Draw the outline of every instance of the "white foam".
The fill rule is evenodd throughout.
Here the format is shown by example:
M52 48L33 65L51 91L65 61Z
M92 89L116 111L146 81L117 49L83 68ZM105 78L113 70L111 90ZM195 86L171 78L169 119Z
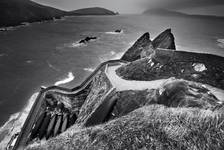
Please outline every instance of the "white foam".
M30 63L34 62L31 60L27 60L26 63L30 64Z
M3 53L1 53L0 56L1 57L5 56L5 54Z
M124 33L122 29L121 32L113 32L115 31L104 32L107 34L116 35L123 34Z
M217 42L218 42L218 46L222 48L224 48L224 39L218 39Z
M5 149L8 143L14 134L15 134L21 131L21 129L30 111L32 107L34 102L36 99L38 95L38 93L34 93L29 100L27 104L22 111L14 114L10 116L9 120L0 128L0 134L2 136L1 134L5 134L3 139L0 143L0 149ZM7 133L4 133L5 132Z
M47 60L47 63L49 67L50 68L51 68L56 71L60 71L60 69L59 69L54 66L49 62Z
M84 68L83 70L91 72L94 72L95 69L93 68Z
M66 78L56 82L55 85L56 86L68 83L74 80L75 77L72 72L69 72Z
M115 54L113 58L114 59L120 59L124 53L125 52L119 52Z
M79 43L79 41L72 43L69 47L75 48L85 46L87 45L83 43Z
M109 52L112 54L110 55L115 55L117 53L113 51Z

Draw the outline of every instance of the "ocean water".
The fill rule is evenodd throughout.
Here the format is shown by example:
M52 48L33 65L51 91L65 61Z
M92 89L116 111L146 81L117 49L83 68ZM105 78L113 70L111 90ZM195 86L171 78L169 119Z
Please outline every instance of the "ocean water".
M53 22L37 23L30 24L27 26L18 27L9 31L0 32L0 105L0 127L11 118L15 118L15 114L22 111L30 102L28 100L34 93L39 91L40 86L58 85L71 88L82 82L94 69L100 63L110 59L119 58L136 39L140 37L145 32L150 32L152 38L167 28L171 27L176 39L177 50L181 50L214 54L224 56L224 20L218 19L211 19L189 18L157 16L135 15L123 15L119 16L101 16L71 17ZM87 36L97 36L97 40L92 41L85 45L77 42ZM117 29L123 29L119 35L113 32ZM0 135L0 142L2 137Z

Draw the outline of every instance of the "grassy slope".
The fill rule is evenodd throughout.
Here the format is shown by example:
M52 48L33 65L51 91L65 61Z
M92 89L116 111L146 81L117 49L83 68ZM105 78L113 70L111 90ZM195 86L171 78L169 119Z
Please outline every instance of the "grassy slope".
M193 150L216 149L216 150L224 148L224 114L220 111L214 111L192 108L169 108L159 105L152 105L143 107L125 116L112 121L105 124L96 126L92 128L82 129L76 126L71 127L68 131L46 143L39 145L32 145L26 149L33 150L50 150L73 149L121 149L167 149L184 149Z

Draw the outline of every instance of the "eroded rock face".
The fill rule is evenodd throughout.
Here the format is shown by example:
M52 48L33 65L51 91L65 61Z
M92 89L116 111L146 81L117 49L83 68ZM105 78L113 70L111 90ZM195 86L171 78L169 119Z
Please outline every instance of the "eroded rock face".
M172 77L174 77L202 83L211 85L218 88L224 89L224 61L223 57L207 54L203 54L188 52L177 51L167 50L161 50L157 49L153 55L149 58L146 58L135 61L123 66L116 71L118 75L127 80L135 80L148 81L160 79L166 79Z
M127 61L131 62L139 59L142 58L150 56L155 50L157 48L169 49L176 50L174 35L171 33L171 29L167 29L156 37L153 41L150 40L150 36L148 32L141 36L135 43L132 47L128 49L121 59Z
M144 34L134 43L134 44L131 48L130 47L122 57L121 59L127 61L134 61L141 58L141 54L142 50L147 49L148 49L149 46L151 42L149 33L148 32Z
M158 48L169 49L176 50L175 41L174 35L172 34L171 29L168 29L166 30L156 37L152 42L152 44L154 48Z

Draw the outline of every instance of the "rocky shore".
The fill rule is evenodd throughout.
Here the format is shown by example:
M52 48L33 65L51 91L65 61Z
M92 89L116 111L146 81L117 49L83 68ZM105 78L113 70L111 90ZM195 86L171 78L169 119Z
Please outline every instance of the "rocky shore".
M194 150L215 149L224 149L224 136L223 132L224 128L224 101L224 58L215 55L178 51L176 50L175 39L169 28L153 40L150 39L149 33L145 33L131 48L127 50L120 60L105 65L91 78L91 82L82 90L77 93L65 93L53 90L45 92L45 97L51 95L56 102L60 101L64 108L60 107L63 114L76 114L75 121L64 130L55 136L51 136L48 140L43 140L45 130L41 132L42 138L31 139L26 149L31 150L94 149L115 149L119 150L128 149L139 149L143 150L150 149L169 150L178 149ZM42 106L43 110L57 107L59 106L45 102ZM37 133L37 137L41 133Z

